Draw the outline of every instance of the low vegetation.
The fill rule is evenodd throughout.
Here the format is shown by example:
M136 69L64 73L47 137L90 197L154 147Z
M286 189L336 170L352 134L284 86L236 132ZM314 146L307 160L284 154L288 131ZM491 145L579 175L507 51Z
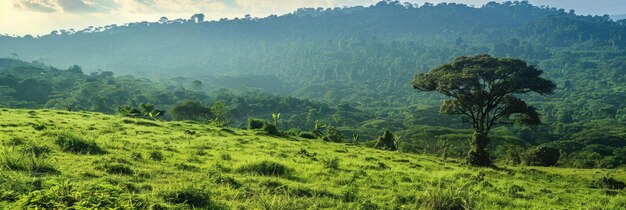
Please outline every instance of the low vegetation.
M157 209L179 208L216 209L289 209L322 208L345 209L487 209L510 208L550 209L622 209L626 207L624 185L626 173L623 169L577 169L546 167L506 166L490 168L474 168L468 166L460 159L401 153L396 151L374 149L348 143L336 143L319 139L308 139L295 136L277 137L251 130L230 129L233 133L221 132L222 128L194 123L153 121L158 127L121 123L126 117L83 112L67 112L60 114L52 110L24 110L6 109L1 112L0 128L2 147L0 154L0 206L10 209L31 208L55 209L80 208ZM36 130L31 124L47 122L46 130ZM537 154L550 154L549 150L539 149ZM28 118L30 111L42 118Z

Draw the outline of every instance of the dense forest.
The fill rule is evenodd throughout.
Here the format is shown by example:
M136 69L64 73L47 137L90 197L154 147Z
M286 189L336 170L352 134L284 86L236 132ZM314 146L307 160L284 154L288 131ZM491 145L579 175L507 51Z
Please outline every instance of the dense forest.
M454 116L442 116L438 111L443 96L412 90L409 83L416 73L425 72L462 55L490 54L494 56L520 58L544 71L544 76L558 85L552 96L529 95L520 96L538 109L545 124L531 127L500 127L494 130L494 140L490 147L492 158L504 164L533 164L530 156L542 148L557 148L560 152L559 166L586 168L614 168L626 164L626 39L626 20L615 21L606 16L582 16L573 11L532 5L525 1L490 3L478 8L451 3L415 5L396 1L382 1L374 5L338 8L303 8L289 14L261 18L251 17L205 21L201 13L187 19L170 20L164 17L155 22L142 22L74 30L59 30L43 36L0 36L0 54L8 57L0 60L0 106L16 108L46 108L128 114L149 104L159 110L163 120L217 120L234 127L245 127L248 118L272 119L272 114L280 114L279 129L298 135L323 129L327 136L374 146L374 139L388 129L397 135L398 149L407 152L462 157L467 150L468 126ZM175 108L195 105L209 110L206 119L186 116Z

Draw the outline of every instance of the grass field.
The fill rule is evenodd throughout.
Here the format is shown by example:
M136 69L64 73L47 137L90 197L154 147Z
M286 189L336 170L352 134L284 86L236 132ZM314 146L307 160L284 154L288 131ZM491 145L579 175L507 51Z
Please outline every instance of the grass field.
M598 169L588 170L557 168L499 166L495 168L472 168L461 164L461 160L378 150L359 146L290 137L273 137L257 131L213 127L191 122L159 122L93 113L69 112L54 110L26 110L4 109L0 111L0 207L7 209L31 208L60 209L68 208L169 209L325 209L589 209L626 209L626 194L620 181L626 181L625 169L605 170Z

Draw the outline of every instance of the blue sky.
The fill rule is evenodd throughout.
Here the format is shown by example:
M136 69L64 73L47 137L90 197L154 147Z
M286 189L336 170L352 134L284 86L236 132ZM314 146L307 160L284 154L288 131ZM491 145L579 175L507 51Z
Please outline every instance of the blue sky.
M329 7L363 5L370 5L375 3L379 0L0 0L0 34L21 35L29 34L36 35L45 34L58 29L81 29L90 26L100 26L141 21L155 21L164 15L170 19L183 18L188 18L195 13L204 13L207 19L212 19L241 17L248 13L253 16L262 17L272 14L285 14L301 7ZM530 0L529 2L535 5L548 5L569 10L574 9L579 14L591 14L595 15L610 14L626 14L626 0ZM421 5L425 2L437 3L444 2L456 2L479 7L490 0L467 0L445 1L433 0L429 1L413 0L407 0L408 2Z

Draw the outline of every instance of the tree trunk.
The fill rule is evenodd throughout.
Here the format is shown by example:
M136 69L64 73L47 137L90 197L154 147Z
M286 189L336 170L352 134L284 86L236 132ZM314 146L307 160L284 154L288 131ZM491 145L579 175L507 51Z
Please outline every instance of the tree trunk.
M470 140L470 150L468 155L467 160L470 165L477 166L491 166L492 164L489 157L488 153L485 149L490 140L489 139L486 133L482 132L474 132Z

